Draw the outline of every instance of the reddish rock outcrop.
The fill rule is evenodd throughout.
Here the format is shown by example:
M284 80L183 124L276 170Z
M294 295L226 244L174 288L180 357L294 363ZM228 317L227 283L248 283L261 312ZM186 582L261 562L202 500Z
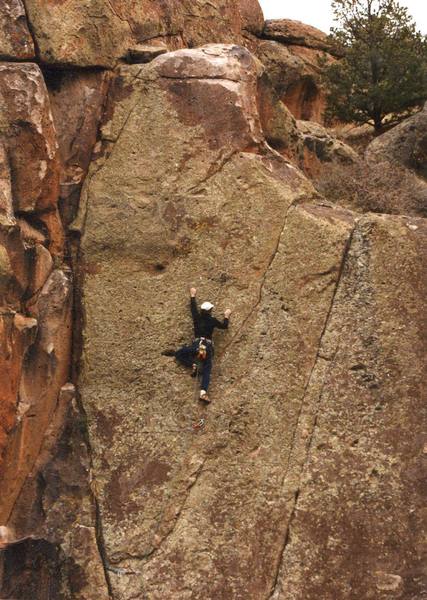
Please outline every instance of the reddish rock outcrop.
M110 596L98 545L100 532L96 530L96 506L89 488L90 472L90 459L84 433L84 426L81 413L77 406L74 386L69 383L62 387L38 456L15 503L13 516L8 525L8 537L3 559L3 584L0 588L2 594L8 597L13 593L17 597L28 597L29 592L34 600L44 600L48 597L78 600L108 600Z
M318 57L335 60L321 32L291 21L268 23L261 41L262 17L257 0L170 1L96 0L90 3L25 0L43 69L31 63L1 63L0 77L0 597L27 600L237 599L306 600L421 598L424 593L421 565L422 521L421 475L424 345L426 227L423 219L352 213L322 200L298 166L311 175L322 161L353 161L358 157L315 122L297 121L294 116L322 120ZM220 309L233 307L230 330L217 335L210 406L197 405L194 381L161 350L186 343L193 336L186 292L191 283ZM424 140L411 126L402 129L407 167L421 169ZM0 27L16 11L23 7L15 0L0 7ZM10 28L1 43L22 45ZM74 218L66 244L57 199L66 225ZM198 47L208 39L234 42ZM246 48L256 49L264 67ZM391 140L391 155L401 146Z
M14 59L27 60L34 58L34 45L28 27L25 10L22 0L4 0L0 5L0 60Z
M59 149L59 157L61 165L60 188L60 204L61 216L66 226L76 217L81 187L88 170L93 150L97 139L97 135L111 76L108 72L100 72L70 71L66 72L49 71L45 73Z
M316 121L323 124L323 114L325 107L325 94L320 81L321 68L321 61L331 62L335 60L325 34L317 29L302 24L296 21L285 20L267 21L263 35L264 40L258 43L256 54L263 63L278 95L296 119Z
M326 34L320 30L314 27L295 20L283 19L267 20L263 30L263 38L269 39L283 43L287 45L295 45L333 53L333 49Z
M149 40L163 39L169 48L192 47L208 42L243 42L245 35L260 34L264 25L262 13L257 0L215 0L209 3L202 0L172 0L154 3L149 0L136 1L132 0L95 0L88 5L76 0L58 4L55 0L42 3L38 0L26 0L26 6L41 58L44 62L70 65L111 67L120 59L125 58L134 47Z
M45 210L52 210L56 208L59 192L59 179L60 167L57 152L57 143L47 91L42 74L38 66L34 64L0 63L0 125L13 179L13 195L14 211L31 212Z

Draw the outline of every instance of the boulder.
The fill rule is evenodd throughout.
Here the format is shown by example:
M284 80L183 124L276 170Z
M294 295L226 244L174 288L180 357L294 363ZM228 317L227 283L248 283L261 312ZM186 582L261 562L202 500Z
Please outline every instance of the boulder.
M385 160L398 163L410 169L417 175L427 179L427 102L423 110L406 119L401 123L383 134L375 138L368 146L366 152L366 157L368 161L380 162Z
M34 58L34 45L28 27L25 10L22 0L4 0L0 6L0 60L29 60Z
M356 152L349 146L337 138L333 136L332 132L328 130L320 124L308 121L297 121L298 131L301 137L303 145L303 160L301 166L308 175L313 176L317 173L319 168L322 163L352 164L361 160Z
M79 0L72 0L66 3L48 2L41 3L37 0L26 0L26 8L42 61L51 64L110 67L134 51L139 44L161 39L172 49L188 46L193 47L208 42L243 42L245 37L262 32L263 16L257 0L216 0L209 2L202 0L172 0L154 3L150 0L135 1L131 0L95 0L83 3Z
M319 29L296 20L284 19L278 19L274 20L266 20L262 35L263 38L280 42L286 45L292 45L301 46L318 50L322 50L330 53L333 52L333 48L326 34Z
M296 204L315 195L307 179L264 144L256 103L259 66L245 49L230 46L209 46L195 50L183 50L160 56L147 65L121 68L121 83L108 111L112 119L103 125L101 150L84 184L85 205L75 226L82 230L84 332L83 337L83 367L79 387L88 419L95 477L113 593L125 599L145 593L153 598L184 597L192 592L198 597L215 598L225 594L254 598L266 596L274 576L274 565L282 543L279 524L285 519L289 500L278 484L286 469L297 419L352 227L351 214L308 205L297 209ZM191 425L207 414L194 403L194 382L159 352L166 347L176 347L192 338L186 287L193 282L223 309L231 302L235 309L232 331L217 341L217 358L206 434L199 437ZM228 544L231 535L239 536L239 544ZM209 548L201 565L202 548ZM302 234L307 243L303 246L297 241ZM123 338L119 331L135 332ZM248 489L258 490L251 500Z
M328 62L335 60L331 55L321 50L293 45L285 45L278 41L262 40L257 45L256 54L265 67L268 74L279 97L296 119L311 120L323 123L323 114L325 107L325 94L320 81L321 66L319 62L322 58Z

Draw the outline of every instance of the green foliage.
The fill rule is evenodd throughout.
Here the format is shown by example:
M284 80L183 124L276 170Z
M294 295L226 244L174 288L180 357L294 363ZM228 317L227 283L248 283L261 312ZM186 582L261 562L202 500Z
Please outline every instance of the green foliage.
M327 104L325 115L328 122L337 119L343 122L370 123L377 131L383 129L385 116L388 125L403 119L416 107L420 106L427 98L427 39L418 32L406 8L401 7L396 0L333 0L332 4L336 21L341 25L333 29L330 38L339 53L343 55L342 60L330 65L324 64L324 83L328 91Z

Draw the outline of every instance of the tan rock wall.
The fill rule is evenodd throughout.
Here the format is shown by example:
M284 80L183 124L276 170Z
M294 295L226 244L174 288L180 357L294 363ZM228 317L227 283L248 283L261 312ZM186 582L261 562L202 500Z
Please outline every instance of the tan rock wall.
M27 11L39 50L40 58L47 63L83 66L95 66L110 67L126 57L129 51L138 44L151 40L164 40L170 48L195 47L207 42L242 42L246 35L260 33L263 27L263 16L257 0L216 0L212 3L201 0L170 0L163 2L124 0L72 0L65 3L49 0L41 3L37 0L26 0Z
M321 597L327 600L339 597L360 598L422 598L426 591L423 575L423 532L425 525L422 520L425 427L425 392L422 383L425 366L425 331L416 316L425 313L425 275L426 229L425 220L383 216L365 216L357 224L346 264L307 393L307 405L301 417L301 427L311 431L303 474L296 481L298 491L281 562L280 574L272 598L291 600Z
M0 597L41 600L168 599L252 599L421 598L425 592L422 581L422 397L425 228L423 220L370 214L359 218L322 200L295 165L305 160L346 160L350 154L315 124L296 122L286 106L298 117L320 120L322 102L317 57L328 50L323 34L285 21L275 26L274 40L255 40L263 25L258 2L131 2L118 0L75 3L25 1L42 69L31 63L1 63L0 73ZM230 330L217 334L210 406L199 406L194 379L160 351L188 342L192 336L187 294L190 283L198 287L199 299L213 299L217 314L230 305L233 309ZM30 59L33 51L22 5L14 0L0 7L0 56L14 60ZM116 67L121 61L147 60L166 49L185 48L163 54L149 64ZM208 40L234 43L192 49ZM256 51L264 67L236 41ZM63 229L80 210L65 239ZM203 429L192 427L204 418Z

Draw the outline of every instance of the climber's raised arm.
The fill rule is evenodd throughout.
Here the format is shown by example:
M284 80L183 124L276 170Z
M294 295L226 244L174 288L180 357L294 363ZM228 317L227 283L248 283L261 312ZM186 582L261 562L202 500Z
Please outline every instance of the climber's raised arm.
M199 313L197 305L196 296L197 291L196 288L192 287L191 289L190 287L190 308L193 320L194 325L196 325L197 320L199 317Z
M219 321L219 320L215 318L214 320L215 324L215 328L216 327L220 329L227 329L229 325L229 318L231 314L231 310L230 309L226 309L224 313L224 317L223 321Z

